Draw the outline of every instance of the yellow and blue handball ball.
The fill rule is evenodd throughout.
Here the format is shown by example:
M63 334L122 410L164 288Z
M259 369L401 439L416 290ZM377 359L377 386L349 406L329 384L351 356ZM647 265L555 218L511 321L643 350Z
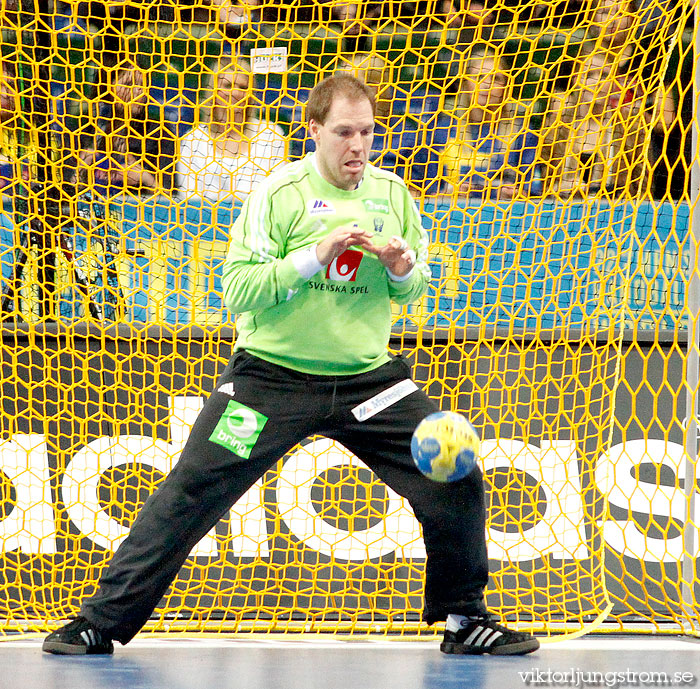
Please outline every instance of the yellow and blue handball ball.
M455 412L433 412L422 420L415 429L411 443L411 452L417 468L427 477L438 482L450 482L457 481L465 477L474 469L480 450L480 439L477 432L464 415Z

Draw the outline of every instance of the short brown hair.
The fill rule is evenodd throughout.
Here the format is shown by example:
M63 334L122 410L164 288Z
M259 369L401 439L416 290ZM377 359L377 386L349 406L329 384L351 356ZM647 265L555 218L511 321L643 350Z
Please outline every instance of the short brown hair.
M218 80L221 75L227 73L241 73L246 75L250 84L251 76L251 67L249 61L237 56L227 55L219 60L204 77L203 84L205 88L204 93L199 105L199 122L208 125L210 129L220 124L213 120L213 115L215 96L218 85ZM254 116L254 107L248 103L244 117L246 127Z
M306 116L307 122L314 120L320 124L324 124L333 102L336 97L344 97L351 101L367 99L370 103L374 117L376 110L375 98L372 90L361 81L352 75L341 73L325 78L314 87L309 96L306 108Z

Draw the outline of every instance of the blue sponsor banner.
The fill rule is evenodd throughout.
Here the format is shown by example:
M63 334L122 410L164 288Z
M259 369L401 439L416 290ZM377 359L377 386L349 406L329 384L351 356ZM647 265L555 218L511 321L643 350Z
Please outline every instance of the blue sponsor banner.
M221 282L222 268L231 227L241 208L240 204L210 203L206 201L191 201L174 203L169 199L161 197L144 200L127 199L113 208L122 218L122 234L125 251L136 269L129 276L126 292L130 295L127 319L136 322L166 323L171 325L214 324L228 321L222 297L223 292Z
M458 327L488 325L520 328L607 327L609 317L624 308L625 326L647 329L677 327L682 312L688 267L688 210L687 205L618 203L614 205L592 200L573 204L545 203L518 203L487 206L475 204L460 208L426 205L423 209L423 225L430 234L432 285L424 302L408 309L420 317L413 320L429 327Z
M591 200L573 204L515 202L511 204L424 205L422 217L431 242L429 262L433 278L427 297L398 316L397 326L438 328L489 325L531 329L540 328L607 326L606 318L625 304L625 326L646 329L680 327L689 264L688 243L689 212L687 206L647 202L610 204ZM231 226L240 211L240 205L191 200L178 202L164 196L144 199L126 198L113 202L111 227L119 243L118 267L127 320L136 323L163 323L171 325L214 324L230 321L222 300L221 272ZM0 220L0 257L3 280L10 278L15 260L12 214L7 207ZM77 300L65 299L60 312L68 320L82 317ZM87 247L84 227L69 227L77 255ZM628 262L630 278L624 279Z
M626 326L644 329L658 328L669 329L687 328L687 314L684 314L686 287L689 277L690 255L690 215L688 204L675 205L668 203L642 205L637 212L630 258L630 277L627 298Z
M430 234L433 250L430 263L433 280L427 299L415 308L423 311L422 325L430 327L495 325L528 328L582 327L600 311L601 281L590 269L594 256L624 257L634 214L627 206L603 209L596 206L516 203L508 206L490 206L472 205L457 209L424 207L424 225Z

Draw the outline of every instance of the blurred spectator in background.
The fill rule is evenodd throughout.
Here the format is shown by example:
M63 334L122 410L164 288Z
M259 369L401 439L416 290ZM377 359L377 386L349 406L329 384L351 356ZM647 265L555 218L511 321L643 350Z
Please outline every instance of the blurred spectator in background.
M509 72L503 67L496 51L492 48L474 49L466 64L466 71L455 107L454 119L440 156L443 192L461 195L471 198L490 199L506 201L519 196L538 195L542 192L537 162L538 139L518 110L517 104L512 100Z
M683 3L679 0L594 0L590 31L597 40L598 46L610 50L635 42L641 45L642 52L648 48L646 39L654 38L662 42L675 31L681 16Z
M348 73L360 79L374 92L376 103L376 118L382 129L385 129L392 112L392 68L378 53L354 53L340 56L326 67L328 73ZM291 144L292 157L297 158L301 157L307 153L315 150L315 144L306 131L305 116L301 108L294 112L297 127L294 129ZM378 150L373 147L373 154L377 156ZM320 80L325 75L318 75ZM375 125L375 137L377 129Z
M623 53L628 59L631 72L641 73L643 79L656 79L666 58L668 41L678 28L678 24L682 19L684 3L680 0L594 0L594 10L591 22L587 32L596 44L596 48L613 53Z
M251 77L249 65L242 60L224 58L212 72L205 97L200 106L199 123L181 139L177 168L179 189L185 196L193 194L213 200L243 200L273 169L284 161L286 145L284 134L277 125L258 118L251 102Z
M466 63L475 46L488 45L494 48L503 43L508 38L504 26L499 26L499 16L504 13L504 5L496 0L463 0L462 7L453 11L443 33L444 37L439 43L439 50L430 58L433 63L431 72L434 80L444 92L456 97L462 86L462 77L467 71Z
M395 30L396 25L411 28L411 36L415 38L432 30L458 29L465 21L461 7L469 4L471 0L421 0L417 1L401 0L385 0L381 2L368 2L343 3L327 2L330 7L330 20L340 25L340 33L345 39L345 49L349 51L366 51L371 49L372 37L378 32ZM481 5L482 0L472 0L477 5ZM305 0L308 4L317 0Z
M369 53L353 55L348 64L339 68L337 72L347 72L361 79L375 92L376 106L374 139L370 152L370 162L380 168L394 172L404 180L413 196L433 195L438 192L437 174L439 169L434 140L441 130L446 130L449 119L443 112L444 97L429 90L425 84L405 84L405 89L398 86L394 73L399 69L386 62L380 55Z
M584 197L604 191L612 195L635 195L642 185L644 162L639 146L643 144L640 115L641 108L633 93L619 78L620 65L625 63L619 53L593 52L580 58L569 85L550 100L543 127L546 193L563 198L571 196Z
M375 92L376 108L374 137L370 153L370 162L402 177L413 195L417 196L436 194L438 190L438 159L433 139L438 131L446 131L449 119L441 110L442 100L417 89L415 93L401 94L394 85L393 66L376 53L358 53L341 57L329 66L329 71L337 73L348 73L360 79ZM298 158L316 149L313 140L306 135L305 124L296 127L291 144L292 157Z
M230 37L235 38L240 34L242 28L252 23L257 23L262 19L261 0L204 0L208 3L216 10L219 25L223 27L225 33Z
M368 3L341 3L339 4L333 4L331 10L331 20L341 24L343 34L348 35L357 35L370 28L371 19L375 18L379 3L371 3L377 6L372 8L371 15L368 19L366 12Z
M617 70L618 93L611 93L608 105L617 109L617 129L613 128L611 178L607 183L608 191L635 195L640 192L647 193L649 166L653 167L650 184L652 194L657 198L665 196L667 189L672 188L671 196L678 198L684 183L684 165L679 160L682 123L677 122L677 117L684 118L683 105L688 106L680 95L682 91L666 82L666 88L658 88L654 85L666 59L666 43L672 32L676 30L680 19L680 3L676 0L596 0L589 35L593 36L597 47L608 52L619 64ZM650 130L650 139L647 154L647 136ZM635 80L628 76L637 74Z
M583 25L590 13L589 1L585 0L554 0L553 2L541 3L526 2L518 4L516 23L525 24L528 28L535 31L540 28L547 30L564 30L573 28Z
M110 86L107 98L100 106L100 114L94 149L81 154L82 166L86 173L88 181L98 193L108 196L127 192L137 194L167 193L173 190L175 161L175 135L171 124L163 116L161 104L153 100L149 94L148 74L133 64L127 63L117 69Z
M659 117L652 130L649 151L652 168L652 191L654 198L667 200L680 199L691 201L691 169L694 157L692 130L694 91L693 87L694 55L691 34L687 43L680 42L674 46L668 68L661 91Z
M488 41L492 34L494 25L498 18L499 3L492 0L464 0L461 13L458 5L453 5L451 18L447 25L454 27L458 25L464 32L461 38L470 35L482 41Z
M687 89L684 96L675 78L670 85L665 81L657 85L657 79L646 79L644 73L638 74L633 60L623 59L617 70L617 90L610 95L609 106L617 109L613 143L617 152L613 160L612 175L620 192L633 195L650 193L656 198L663 198L670 189L672 198L681 198L686 168L680 154L684 123L689 124L692 119L692 102L687 102ZM630 47L622 54L626 57L634 51ZM677 65L673 75L679 78ZM688 128L688 139L692 139ZM679 52L674 48L673 53ZM689 154L685 159L690 160Z
M597 47L611 52L625 49L633 38L639 27L640 16L633 0L597 0L594 7L591 30L592 37L596 39Z
M13 66L8 62L4 62L0 71L0 191L4 194L10 193L14 185L18 180L19 171L18 166L17 133L20 127L17 115L19 111L19 96Z
M630 71L631 61L624 59L614 66L616 78L607 105L611 111L611 136L609 178L606 184L606 191L614 196L635 197L648 191L649 174L648 137L649 131L662 125L661 117L667 108L663 91L654 84L642 83L634 72ZM629 48L622 56L629 54Z
M643 186L635 183L634 178L639 177L639 150L646 149L645 130L651 129L648 150L648 161L643 159L645 175L651 165L650 189L654 198L678 199L689 193L690 171L693 155L691 138L693 51L687 47L692 40L693 20L691 13L683 16L684 3L679 0L597 0L593 23L593 31L600 45L626 57L622 67L625 93L621 103L621 115L625 121L621 135L626 137L619 166L631 165L636 167L631 188L634 193L636 187L647 192L646 178ZM674 43L669 57L666 49L669 38L679 27L679 22L685 22L686 38ZM665 68L663 86L655 88L659 73ZM635 84L624 78L624 73L640 75Z
M450 25L461 24L461 20L458 16L461 4L460 0L421 0L417 1L402 0L398 1L386 0L382 2L362 2L333 4L331 18L344 24L344 33L349 34L358 34L372 29L384 21L396 21L417 25L436 21Z

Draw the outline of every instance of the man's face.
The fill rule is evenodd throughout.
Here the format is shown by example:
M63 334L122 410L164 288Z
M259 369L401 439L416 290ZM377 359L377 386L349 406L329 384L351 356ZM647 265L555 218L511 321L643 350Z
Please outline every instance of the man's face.
M465 89L471 93L471 104L485 109L496 109L504 101L507 82L507 77L499 68L493 58L486 57L482 58L475 58L468 68L466 76Z
M249 77L246 73L238 71L227 71L218 75L215 93L213 119L218 122L224 122L239 112L244 113L249 101L250 89L250 82Z
M16 86L15 78L4 72L0 72L0 121L5 121L11 119L17 113L16 100L17 95Z
M148 104L148 86L146 76L141 72L137 70L132 70L130 74L124 74L121 79L115 86L115 94L118 100L127 105L144 105Z
M374 122L371 104L368 99L352 100L341 96L335 98L328 113L325 123L321 124L312 119L309 124L310 135L316 144L318 166L323 178L340 189L349 190L356 188L362 178L368 160L373 138Z
M588 57L582 66L581 71L578 77L578 84L580 91L580 103L586 103L605 104L610 94L613 83L611 76L611 66L607 64L602 56L593 54Z

